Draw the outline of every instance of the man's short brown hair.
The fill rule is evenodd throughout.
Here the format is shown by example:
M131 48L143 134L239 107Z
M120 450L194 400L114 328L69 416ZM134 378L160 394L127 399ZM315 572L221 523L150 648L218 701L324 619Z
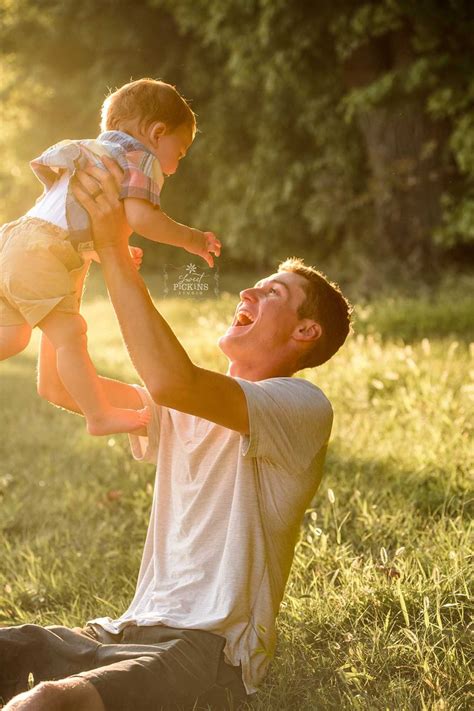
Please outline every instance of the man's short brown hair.
M299 318L309 318L317 322L321 327L322 333L313 346L305 355L299 366L299 369L320 365L330 359L343 344L351 328L351 320L352 306L343 295L338 285L328 280L323 273L310 266L305 265L302 259L295 257L291 257L279 264L278 272L292 272L304 277L306 281L305 289L306 293L306 298L299 308L298 313Z
M147 78L143 78L124 85L109 95L103 103L101 113L101 130L125 130L129 123L137 120L146 127L157 120L166 124L168 134L183 124L189 126L194 134L196 127L196 119L194 113L186 101L173 86L162 81Z

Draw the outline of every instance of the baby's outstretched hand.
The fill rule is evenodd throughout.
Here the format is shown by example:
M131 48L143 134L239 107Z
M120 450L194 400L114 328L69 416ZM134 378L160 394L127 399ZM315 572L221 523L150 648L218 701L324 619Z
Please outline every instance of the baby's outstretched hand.
M137 270L139 270L141 266L143 257L143 251L140 247L134 246L129 245L129 250L130 256L134 265Z
M190 228L192 235L192 239L190 245L186 248L189 252L202 257L212 269L214 265L214 255L218 257L221 251L221 243L214 233L209 231L203 232L194 228Z

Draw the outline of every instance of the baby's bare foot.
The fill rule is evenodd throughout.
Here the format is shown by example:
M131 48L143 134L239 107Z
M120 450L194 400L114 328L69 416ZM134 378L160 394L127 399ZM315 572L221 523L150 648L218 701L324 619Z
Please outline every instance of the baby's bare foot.
M146 407L140 410L113 408L111 407L99 415L87 418L87 430L89 434L96 436L121 433L130 433L143 427L149 423L151 416L150 409Z

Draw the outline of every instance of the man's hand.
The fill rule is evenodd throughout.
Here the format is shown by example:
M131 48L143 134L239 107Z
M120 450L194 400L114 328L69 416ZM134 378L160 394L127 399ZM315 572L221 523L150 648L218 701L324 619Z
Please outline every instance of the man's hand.
M72 185L72 189L76 197L90 215L93 228L94 245L98 251L107 247L122 246L127 245L130 234L130 228L126 221L123 203L118 197L122 176L122 171L115 161L104 155L102 159L106 170L92 166L83 171L78 171Z

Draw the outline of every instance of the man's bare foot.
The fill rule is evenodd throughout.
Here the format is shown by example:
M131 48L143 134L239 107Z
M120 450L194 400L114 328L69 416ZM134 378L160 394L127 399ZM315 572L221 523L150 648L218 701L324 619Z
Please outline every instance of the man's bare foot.
M146 407L140 410L126 409L110 407L101 414L91 417L87 417L87 430L89 434L96 436L121 433L131 433L145 426L150 422L151 414L149 408Z

